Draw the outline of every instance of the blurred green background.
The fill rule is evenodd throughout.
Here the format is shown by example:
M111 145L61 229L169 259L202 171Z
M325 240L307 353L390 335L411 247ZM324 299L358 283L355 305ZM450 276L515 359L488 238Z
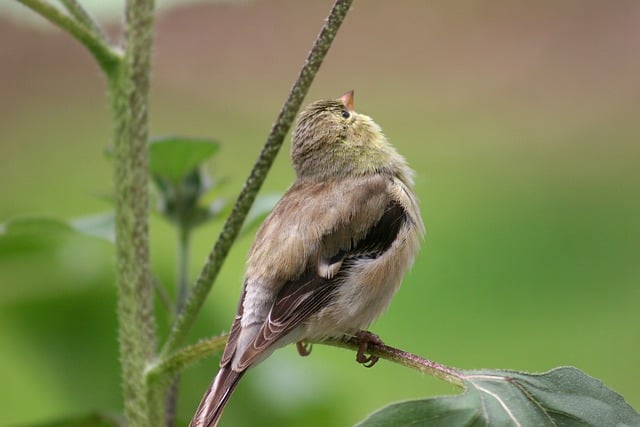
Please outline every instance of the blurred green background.
M506 368L538 372L562 365L575 365L625 396L630 405L640 408L637 365L640 360L639 302L640 298L640 54L640 2L556 1L389 2L357 0L306 100L336 96L355 88L355 108L374 117L417 172L417 188L428 234L415 266L388 311L371 329L390 344L458 368ZM150 114L152 135L180 134L219 139L223 148L209 166L213 175L228 178L218 195L232 199L237 194L332 2L275 1L190 4L165 9L158 15ZM3 236L0 241L0 426L24 425L96 410L120 411L112 247L100 241L66 237L47 239ZM24 20L0 8L0 222L25 214L67 218L110 210L111 167L103 152L111 142L105 81L87 53L67 35L38 20ZM456 392L444 383L383 361L370 371L357 365L351 352L317 345L310 358L299 358L294 348L283 349L244 378L223 419L224 425L350 425L390 401ZM191 341L228 329L239 293L251 232L236 244L197 324ZM172 290L174 280L175 235L166 223L154 216L151 229L153 269L160 281ZM179 403L179 419L188 420L218 366L214 356L185 372ZM220 222L197 230L190 269L194 278L219 231ZM283 192L292 181L287 142L265 185L264 192ZM106 26L115 40L121 36L117 19ZM160 307L160 335L167 332Z

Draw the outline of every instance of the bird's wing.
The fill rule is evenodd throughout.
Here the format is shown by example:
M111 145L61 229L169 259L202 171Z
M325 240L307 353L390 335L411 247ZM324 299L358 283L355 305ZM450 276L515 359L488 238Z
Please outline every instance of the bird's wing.
M261 357L267 349L329 303L352 261L365 258L376 258L387 250L395 240L403 223L408 219L407 213L401 202L395 199L389 190L390 180L382 176L353 180L339 185L313 184L313 188L293 186L273 213L285 219L282 210L286 208L292 191L306 193L314 192L315 197L304 199L304 206L298 206L299 211L288 215L290 223L281 225L281 232L296 230L295 241L302 242L301 253L290 253L280 245L271 242L270 251L256 255L263 259L280 253L280 260L273 259L271 277L278 278L282 273L277 267L302 270L294 279L284 280L275 294L270 310L258 332L242 353L236 368L240 370L248 367ZM258 235L257 242L270 236L278 241L274 226L280 221L272 220ZM240 320L243 314L242 301L230 337L230 343L235 343L240 332ZM229 361L233 354L231 350L223 356L223 361ZM301 200L299 193L292 199ZM252 257L259 251L254 247ZM299 260L297 265L291 260L295 258ZM291 222L298 223L292 229ZM316 242L305 246L304 242Z
M311 315L327 304L331 299L335 284L330 281L310 274L306 280L297 280L288 282L277 295L274 303L267 317L248 347L243 352L235 369L244 370L260 359L271 346L298 326Z
M241 297L238 304L236 315L232 324L223 354L220 361L220 366L223 367L229 364L235 352L241 329L241 321L244 309L243 306L246 294L246 281L242 289Z

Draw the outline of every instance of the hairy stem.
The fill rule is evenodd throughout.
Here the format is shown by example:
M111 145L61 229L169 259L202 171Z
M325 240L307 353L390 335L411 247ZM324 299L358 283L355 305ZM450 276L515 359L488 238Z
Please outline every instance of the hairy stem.
M420 372L440 379L459 387L463 387L463 375L460 371L396 348L384 344L368 343L367 352L382 359L416 370ZM208 356L222 351L226 343L227 334L201 341L177 352L151 367L148 372L151 379L160 378L165 375L178 373L191 364ZM355 337L346 337L342 339L331 339L316 343L357 351L361 342Z
M106 39L100 36L101 33L95 33L93 29L86 26L86 22L81 22L66 14L45 0L17 0L55 25L64 30L86 47L108 78L113 78L116 73L122 59L119 53L110 47ZM65 0L65 3L76 4L75 2Z
M232 211L201 272L188 299L183 312L177 319L161 352L161 357L168 355L181 345L191 328L202 305L211 288L232 245L236 238L262 184L279 150L300 106L350 7L353 0L336 0L291 90L269 134L261 152L234 206Z
M109 81L114 127L114 165L116 228L116 283L118 290L118 304L117 309L125 418L129 426L157 426L162 424L161 403L158 390L150 388L145 373L146 367L154 357L156 343L153 304L154 287L150 270L148 232L149 197L148 192L148 122L147 118L150 68L153 28L154 0L131 0L126 3L125 34L126 49L123 63L116 75Z
M147 373L150 381L153 382L159 379L163 378L167 375L173 375L179 373L192 364L203 358L213 354L221 352L223 350L227 340L227 335L223 335L212 338L205 339L179 350L165 358L160 360L154 364L149 366Z

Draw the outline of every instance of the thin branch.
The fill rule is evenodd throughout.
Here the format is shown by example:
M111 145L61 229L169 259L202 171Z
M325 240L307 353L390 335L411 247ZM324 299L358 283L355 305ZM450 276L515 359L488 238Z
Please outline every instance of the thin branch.
M305 63L284 104L271 130L260 154L224 226L222 231L201 272L186 304L184 312L177 319L161 352L161 357L171 353L182 344L192 326L201 307L213 284L230 249L240 230L248 212L279 150L301 104L351 5L353 0L336 0L307 58Z
M162 306L166 312L173 312L175 309L175 305L171 300L166 290L158 280L157 278L152 276L152 279L155 292Z
M188 221L184 220L181 214L181 219L177 227L178 240L177 249L177 296L176 301L175 316L179 316L182 312L187 299L189 287L188 276L188 272L190 248L190 239L192 228ZM165 426L170 427L175 426L176 412L178 399L180 380L181 382L180 373L173 374L173 379L168 389L165 404Z
M190 239L192 230L192 226L182 219L177 228L178 239L177 250L177 289L176 306L176 315L179 315L184 309L188 294L189 282L188 272L190 255Z
M369 343L367 353L397 364L413 369L425 374L438 378L458 387L464 387L463 375L460 371L396 348L383 344ZM155 380L167 374L176 374L195 362L215 353L222 351L228 336L227 334L204 340L187 347L173 354L169 357L154 365L150 366L147 372L151 380ZM342 339L332 339L314 343L357 351L360 344L357 337L346 337Z
M67 10L77 21L83 25L105 44L109 44L107 36L99 25L82 6L75 0L60 0Z
M159 361L155 364L151 364L147 369L148 378L152 382L165 377L167 375L174 375L179 373L189 366L205 357L222 351L226 343L228 335L224 334L216 337L202 340L194 344L184 348Z
M383 344L369 343L367 347L367 353L403 366L417 370L422 373L438 378L459 387L463 387L463 374L455 369L446 366L405 351ZM360 343L357 337L349 337L344 339L333 339L321 342L319 344L325 344L337 347L345 348L357 351L360 345Z
M113 77L122 59L121 55L108 44L106 39L102 39L95 34L89 29L45 0L17 0L55 25L64 30L86 47L95 59L102 70L109 77Z

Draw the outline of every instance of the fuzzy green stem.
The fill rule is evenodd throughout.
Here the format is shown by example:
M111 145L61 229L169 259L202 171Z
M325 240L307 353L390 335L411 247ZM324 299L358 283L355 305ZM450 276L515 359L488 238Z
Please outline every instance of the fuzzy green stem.
M163 423L161 392L158 388L150 388L145 373L146 366L154 357L156 343L153 304L154 287L150 270L148 232L149 199L148 192L148 117L148 104L154 4L153 0L131 0L126 3L125 26L125 39L126 47L124 60L118 74L109 80L114 126L114 169L116 228L116 283L118 290L118 304L117 309L125 418L129 426L157 426Z
M95 35L98 38L106 44L108 40L106 35L98 24L80 4L75 0L60 0L67 10L79 23L83 25Z
M227 341L227 334L216 337L202 340L192 345L188 346L149 366L147 373L149 380L153 382L165 377L167 375L173 375L179 373L189 366L205 357L222 351Z
M191 328L203 303L211 288L232 245L237 237L249 210L270 169L299 108L351 5L353 0L336 0L288 96L269 134L261 152L236 202L230 215L204 266L188 299L183 312L177 319L161 352L161 358L173 352L182 344Z
M81 22L77 21L54 6L45 0L17 0L55 25L64 30L86 47L95 59L100 67L108 78L114 78L122 59L120 54L110 46L105 38L101 38L98 34L94 33L92 29L87 27Z

